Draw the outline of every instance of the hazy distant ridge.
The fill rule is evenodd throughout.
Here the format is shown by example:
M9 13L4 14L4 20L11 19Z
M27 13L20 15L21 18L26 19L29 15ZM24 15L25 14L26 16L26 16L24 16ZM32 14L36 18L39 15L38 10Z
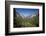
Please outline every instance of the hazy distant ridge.
M36 16L36 14L27 16L26 17L22 14L21 16L20 13L16 12L16 16L19 17L23 18L24 19L25 18L30 19L35 16Z

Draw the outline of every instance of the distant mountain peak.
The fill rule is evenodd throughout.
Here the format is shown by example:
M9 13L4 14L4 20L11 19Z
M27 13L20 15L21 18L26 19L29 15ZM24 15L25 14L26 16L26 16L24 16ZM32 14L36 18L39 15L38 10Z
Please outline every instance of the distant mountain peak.
M26 17L27 19L31 19L33 17L37 15L31 15Z
M22 13L22 16L20 13L16 12L16 16L19 17L23 18L24 20L24 18L27 19L25 18L30 19L35 16L36 16L36 14L30 15L25 17Z

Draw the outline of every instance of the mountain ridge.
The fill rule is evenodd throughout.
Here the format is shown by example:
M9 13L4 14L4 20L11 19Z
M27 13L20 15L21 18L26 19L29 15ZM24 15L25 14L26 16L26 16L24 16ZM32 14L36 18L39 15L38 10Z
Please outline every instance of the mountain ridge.
M35 16L36 16L36 14L30 15L25 17L24 15L20 15L20 13L16 12L16 17L20 17L24 19L25 18L30 19Z

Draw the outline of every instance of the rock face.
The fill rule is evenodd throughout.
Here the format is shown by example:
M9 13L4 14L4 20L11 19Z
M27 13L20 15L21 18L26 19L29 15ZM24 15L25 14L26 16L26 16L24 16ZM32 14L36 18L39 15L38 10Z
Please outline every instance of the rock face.
M16 13L16 17L21 17L19 13L17 11Z
M16 12L16 17L20 17L24 19L26 17L24 15L20 15L20 13Z

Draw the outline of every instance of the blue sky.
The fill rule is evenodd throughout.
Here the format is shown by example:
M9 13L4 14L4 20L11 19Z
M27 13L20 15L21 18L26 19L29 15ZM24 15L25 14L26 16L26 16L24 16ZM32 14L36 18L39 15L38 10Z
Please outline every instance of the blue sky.
M25 17L31 15L36 14L34 13L38 13L39 9L34 9L22 8L14 8L17 10L15 11L21 14L19 15L24 15Z

